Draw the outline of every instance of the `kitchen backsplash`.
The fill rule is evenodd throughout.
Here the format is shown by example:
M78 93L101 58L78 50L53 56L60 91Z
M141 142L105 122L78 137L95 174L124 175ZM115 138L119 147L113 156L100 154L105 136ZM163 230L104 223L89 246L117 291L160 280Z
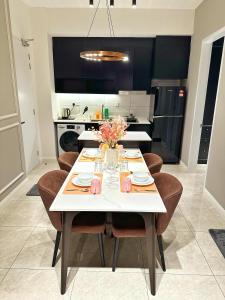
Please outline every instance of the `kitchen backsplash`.
M61 112L64 107L72 108L72 103L75 103L75 107L71 114L72 116L78 114L82 114L85 106L88 106L88 113L93 114L97 111L101 111L102 104L109 108L110 115L118 115L125 116L132 113L138 117L149 119L150 101L150 95L137 94L123 95L119 95L85 94L55 94L55 99L57 103L58 111L57 113L58 117L61 117Z

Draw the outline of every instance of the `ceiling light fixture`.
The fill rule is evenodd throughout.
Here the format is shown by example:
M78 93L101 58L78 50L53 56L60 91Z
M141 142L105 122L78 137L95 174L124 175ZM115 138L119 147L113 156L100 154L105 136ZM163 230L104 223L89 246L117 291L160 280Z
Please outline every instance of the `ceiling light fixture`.
M136 6L136 0L132 0L132 8L136 8L137 4Z
M89 7L94 7L94 0L89 0Z
M127 62L129 61L129 57L127 53L122 52L107 50L108 51L102 50L87 50L89 51L84 51L80 52L80 57L88 61L92 61L101 62L99 61L111 62L122 61ZM108 0L106 0L106 12L107 14L110 37L115 37L114 28L111 15L109 4ZM87 36L88 38L90 35L90 33L94 23L100 4L101 0L99 0L92 19ZM111 2L110 0L110 4L111 6ZM114 6L114 2L113 0L113 4Z
M110 7L114 7L114 0L110 0Z

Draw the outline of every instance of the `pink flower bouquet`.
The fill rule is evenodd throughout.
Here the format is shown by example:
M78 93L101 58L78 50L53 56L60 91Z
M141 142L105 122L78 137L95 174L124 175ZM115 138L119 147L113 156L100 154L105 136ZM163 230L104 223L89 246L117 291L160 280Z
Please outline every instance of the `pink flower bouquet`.
M125 120L121 117L117 117L111 121L104 121L101 125L98 132L97 130L96 133L99 142L102 143L107 144L109 148L115 148L117 144L118 141L126 134L126 130L128 126Z

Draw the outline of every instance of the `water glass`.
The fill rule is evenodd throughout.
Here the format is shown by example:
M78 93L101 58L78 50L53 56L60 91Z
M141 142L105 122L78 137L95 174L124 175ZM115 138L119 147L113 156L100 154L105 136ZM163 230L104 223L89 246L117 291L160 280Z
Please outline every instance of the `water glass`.
M95 170L94 168L95 172L96 173L102 173L103 171L103 160L101 159L96 159L95 162Z
M128 165L128 161L126 160L122 160L120 164L120 172L128 172L129 170Z

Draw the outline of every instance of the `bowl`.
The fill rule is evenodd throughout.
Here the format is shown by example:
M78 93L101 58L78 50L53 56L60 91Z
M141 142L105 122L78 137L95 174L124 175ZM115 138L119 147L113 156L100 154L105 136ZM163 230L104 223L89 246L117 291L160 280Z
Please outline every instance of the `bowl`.
M85 184L91 182L94 176L92 173L81 173L78 175L78 179L81 184Z
M133 176L134 181L142 183L140 182L146 182L149 178L149 174L146 172L135 172L134 171Z

